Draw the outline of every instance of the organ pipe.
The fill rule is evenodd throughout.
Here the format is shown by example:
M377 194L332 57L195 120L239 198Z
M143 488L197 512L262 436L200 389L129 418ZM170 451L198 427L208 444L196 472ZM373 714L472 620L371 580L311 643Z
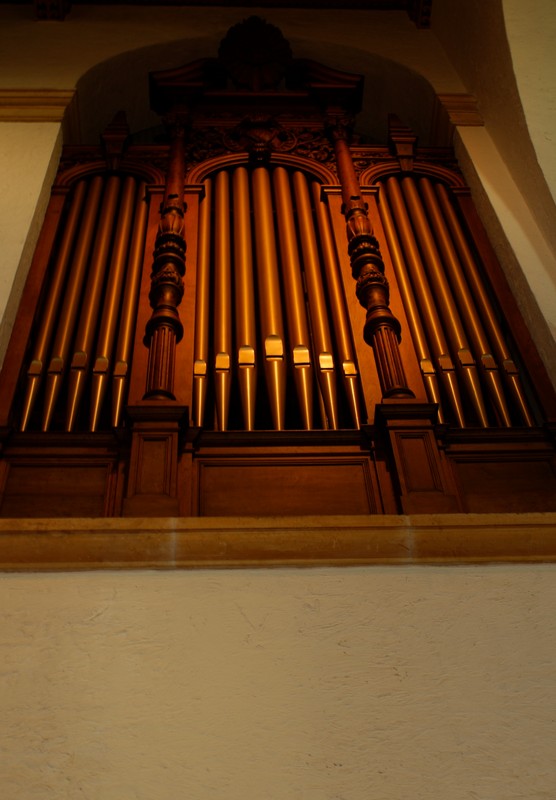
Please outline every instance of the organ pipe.
M338 429L338 414L332 340L328 323L328 315L322 281L320 262L312 216L310 197L306 178L299 170L293 173L293 181L299 221L301 245L305 270L312 331L317 361L317 375L326 413L328 428Z
M207 390L209 350L210 284L211 219L212 183L209 179L204 184L204 196L200 204L199 219L198 254L196 302L194 368L194 415L195 423L198 427L202 427L204 416Z
M234 248L235 302L236 330L236 347L237 369L245 430L254 430L255 423L257 371L256 366L256 323L250 213L249 184L248 172L245 167L239 167L234 170L233 182Z
M352 343L350 325L341 283L339 266L332 233L328 209L326 205L321 199L321 185L313 181L312 191L323 258L323 262L329 297L337 350L342 368L342 377L352 421L355 428L359 428L361 423L359 396L359 377Z
M399 239L387 196L384 190L380 198L380 213L395 271L403 303L408 319L413 341L420 366L428 398L438 406L438 421L442 424L445 420L443 411L437 372L434 366L425 331L419 312L419 305L412 287L408 268Z
M114 368L112 382L112 400L111 423L113 427L119 427L125 391L127 385L132 352L133 339L137 310L137 301L140 285L144 246L147 225L148 203L145 196L146 186L142 182L139 187L134 217L134 225L124 290L123 303L114 360Z
M391 206L398 234L403 247L406 262L411 265L411 271L413 286L434 356L439 369L439 376L446 392L458 423L462 427L466 426L461 398L453 364L427 277L398 181L394 176L386 180L386 194Z
M288 172L283 167L277 167L273 172L281 256L282 272L284 284L289 339L295 384L304 428L309 430L313 427L312 414L312 379L311 346L304 293L294 220Z
M505 379L512 396L521 412L526 425L533 426L534 422L521 382L518 370L514 362L506 343L493 307L488 297L476 262L451 202L446 187L441 184L436 184L436 191L440 205L466 274L467 279L472 290L484 324L488 332L498 363L503 366Z
M442 256L442 263L449 278L458 303L458 307L465 324L467 332L482 368L482 375L498 417L504 426L511 427L511 421L498 368L491 352L491 348L467 283L450 235L443 218L441 210L432 185L429 179L422 178L419 186L431 225Z
M66 431L72 431L82 394L90 358L93 341L98 322L97 317L109 253L121 181L119 177L112 176L108 179L101 207L99 223L95 236L95 244L88 273L88 277L81 307L79 323L76 337L74 341L74 351L70 366L66 423Z
M488 427L488 419L475 361L470 348L465 330L463 325L437 249L414 181L412 177L407 177L402 180L402 187L423 254L425 264L432 282L434 292L444 323L444 327L451 345L459 360L460 374L466 388L469 399L483 427Z
M91 182L70 270L68 283L60 313L58 328L51 354L46 383L45 399L42 422L42 430L47 431L50 426L66 365L66 361L77 315L93 237L103 184L103 179L97 175Z
M73 194L69 211L62 238L57 253L51 282L37 333L37 338L32 355L32 359L27 374L27 382L20 427L20 431L26 431L41 381L50 343L58 317L57 315L72 249L74 244L87 187L87 181L80 181L77 185Z
M92 391L89 427L91 431L96 430L108 381L111 357L120 307L122 290L127 263L136 193L136 183L134 178L127 176L123 186L115 237L103 306L92 376Z
M215 235L214 244L215 248L214 297L214 342L215 352L214 375L216 406L218 429L222 431L226 430L228 425L229 403L231 383L232 324L231 269L230 206L229 179L227 171L222 171L217 174L215 185Z
M270 181L268 170L264 167L256 167L252 176L258 282L259 303L261 319L265 372L270 405L274 428L281 431L284 427L285 417L286 368L284 358L284 332L276 247L273 223L273 214Z

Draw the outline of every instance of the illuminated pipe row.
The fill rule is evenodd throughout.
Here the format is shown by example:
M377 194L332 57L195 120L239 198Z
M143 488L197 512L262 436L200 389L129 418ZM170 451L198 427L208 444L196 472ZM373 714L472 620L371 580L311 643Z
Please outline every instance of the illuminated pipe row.
M138 305L138 299L140 286L149 208L146 193L146 185L141 183L138 190L128 266L124 288L122 313L119 325L119 330L115 353L112 386L112 406L111 423L113 427L119 427L130 369L134 334Z
M521 382L518 370L508 348L493 307L489 299L482 280L478 266L475 260L449 197L446 187L439 183L435 187L440 207L466 277L490 340L498 365L502 368L506 384L521 413L523 420L527 426L535 425Z
M412 286L408 267L396 229L389 202L385 192L381 194L380 211L382 221L397 279L404 308L406 313L413 342L419 362L426 391L429 401L438 405L438 422L445 423L445 416L443 411L437 371L433 360L419 312L419 304ZM441 350L443 345L437 343L437 347Z
M304 173L297 171L293 175L293 182L299 221L300 235L307 287L307 291L314 345L316 353L318 382L326 416L323 422L325 428L338 429L338 416L333 348L329 325L316 237L313 224L309 190Z
M83 296L77 333L73 345L74 350L70 366L66 423L66 430L71 431L74 426L90 363L93 340L98 324L98 315L105 274L108 264L111 241L120 189L120 178L112 175L107 182L98 226L95 236L95 244L88 272L88 278Z
M256 357L256 321L252 247L252 235L250 217L249 186L249 175L246 167L237 167L234 172L233 179L234 249L235 299L236 355L244 424L245 430L254 430L255 424L257 372Z
M43 431L50 430L65 374L69 371L66 404L65 430L70 431L76 426L86 381L92 371L91 400L88 430L95 431L98 426L111 371L113 387L111 421L113 426L119 426L127 382L135 321L147 217L144 183L138 189L135 179L128 177L121 188L121 178L113 176L105 183L98 175L88 184L84 180L78 184L73 194L63 235L58 250L33 353L20 430L27 430L36 398L46 356L50 356L41 426ZM96 338L96 347L93 360L93 345ZM69 352L73 354L68 368ZM53 336L54 342L48 353Z
M340 359L342 372L342 379L352 421L355 428L359 428L361 423L359 375L352 340L349 319L342 287L339 263L334 243L328 206L321 200L321 185L314 181L311 186L316 214L319 237L322 250L324 271L328 292L337 351Z
M478 359L486 387L500 422L507 427L511 426L510 414L505 398L499 370L491 352L491 348L481 321L450 236L444 221L440 207L431 182L428 178L423 178L419 183L419 187L431 226L442 257L442 264L451 284L468 335Z
M521 385L475 262L445 187L423 177L418 183L411 177L406 177L400 182L395 178L388 179L381 197L381 214L417 353L420 360L429 400L439 404L441 421L443 413L438 391L437 370L459 425L466 426L451 352L458 355L457 373L463 382L468 400L480 424L486 428L489 424L482 386L486 389L499 424L510 427L511 419L499 368L503 364L508 385L527 425L533 424Z
M52 350L46 381L45 400L42 423L42 430L47 431L50 427L63 378L67 368L67 359L72 340L75 322L77 317L88 265L91 246L96 229L96 223L104 180L97 175L91 182L73 259L69 272L69 278L60 313L57 332Z
M273 209L269 171L264 167L256 167L252 173L253 207L254 211L256 264L258 280L258 293L263 345L264 369L274 430L284 430L285 422L286 367L285 358L285 341L277 253L273 220Z
M399 238L405 261L411 271L412 284L425 329L435 365L438 369L438 376L443 386L459 426L466 427L462 402L452 359L423 261L400 186L397 178L391 177L386 182L386 198L391 208L397 234ZM427 350L422 350L423 359L427 359ZM424 383L431 389L431 380ZM400 264L395 264L401 274ZM415 341L418 336L413 332ZM438 402L431 396L431 401Z
M237 167L230 176L224 170L214 177L214 199L211 180L206 180L204 196L200 204L194 363L194 417L196 425L202 426L206 411L210 332L212 327L214 350L214 382L218 430L227 430L232 370L238 377L244 430L255 428L257 372L257 313L255 297L255 270L256 275L260 344L273 427L278 431L285 427L286 364L291 363L301 424L307 431L313 428L313 375L317 376L322 427L336 429L339 424L332 337L329 325L324 280L327 284L333 325L350 414L355 428L360 424L360 386L328 211L320 199L319 184L309 187L303 172L295 172L292 177L282 166L271 171L261 165L250 173L245 167ZM230 314L233 305L235 320L235 351L231 339ZM215 299L211 323L209 297L212 279ZM316 226L313 220L312 192L316 211ZM321 243L323 263L319 252L318 239ZM230 209L234 226L230 230Z
M313 429L313 369L311 351L311 345L297 241L288 172L282 167L277 167L273 172L282 268L282 273L284 284L288 329L296 390L303 423L305 429Z
M77 233L81 213L87 189L87 181L80 181L76 186L55 261L51 282L40 324L38 328L37 336L27 374L27 380L20 426L20 431L25 431L28 426L38 390L44 376L45 361L48 356L48 351L58 317L58 313L69 262Z

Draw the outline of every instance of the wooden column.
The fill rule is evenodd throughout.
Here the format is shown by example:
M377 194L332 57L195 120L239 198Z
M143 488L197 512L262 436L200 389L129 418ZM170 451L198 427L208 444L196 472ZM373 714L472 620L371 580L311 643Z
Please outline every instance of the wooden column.
M132 438L128 486L123 508L123 516L177 515L179 511L178 472L180 433L187 420L188 409L178 403L174 391L175 351L184 330L177 310L183 295L183 277L185 273L184 201L185 160L184 127L181 118L175 117L169 124L171 139L167 178L158 231L155 243L149 298L153 312L147 324L144 342L149 350L145 393L141 402L127 408L127 413L132 421Z
M343 210L346 222L348 245L352 274L357 283L356 290L357 298L366 311L366 320L364 328L364 339L373 349L383 398L414 398L414 394L408 386L399 351L400 324L389 308L389 288L378 243L374 235L356 175L347 139L347 129L343 122L336 122L331 128L331 132L342 190Z
M400 355L401 326L389 307L389 289L378 241L376 240L355 172L347 139L347 128L341 123L333 125L332 132L339 175L342 189L343 209L347 227L348 249L358 300L367 312L363 338L373 348L383 399L375 408L375 435L383 441L389 454L398 495L399 510L404 513L456 512L462 509L450 464L440 449L434 427L439 409L434 403L419 403L408 385Z
M167 180L158 233L155 245L151 284L150 301L153 311L151 318L147 324L145 343L149 349L146 389L144 399L176 399L173 392L175 357L175 347L183 335L183 327L177 310L183 295L183 276L185 272L185 253L184 222L185 204L183 199L185 174L184 125L178 120L170 125L171 141Z

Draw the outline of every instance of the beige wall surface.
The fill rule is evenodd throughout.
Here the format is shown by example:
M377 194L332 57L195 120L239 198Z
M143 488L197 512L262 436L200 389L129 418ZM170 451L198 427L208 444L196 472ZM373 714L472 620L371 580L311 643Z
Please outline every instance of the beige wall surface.
M9 190L1 192L0 200L0 366L3 360L19 304L25 280L33 255L50 195L50 189L55 177L61 146L60 123L1 122L0 127L0 173L2 186Z
M556 637L554 566L500 565L475 567L387 567L324 569L2 575L0 582L3 622L0 633L1 708L0 773L2 796L10 800L177 800L473 800L552 800L556 794L556 674L554 668Z

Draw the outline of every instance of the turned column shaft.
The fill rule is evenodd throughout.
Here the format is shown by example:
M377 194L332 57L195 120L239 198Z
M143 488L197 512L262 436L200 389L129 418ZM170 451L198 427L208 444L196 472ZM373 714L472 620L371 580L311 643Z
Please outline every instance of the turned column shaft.
M183 334L183 327L179 317L178 308L183 295L183 276L185 272L185 256L184 219L185 207L183 196L185 173L185 158L184 127L178 123L171 126L171 143L166 187L157 237L155 242L149 299L153 312L146 328L145 343L149 349L146 388L144 399L175 399L173 391L175 359L175 348Z
M347 140L347 131L341 124L331 129L337 165L342 189L343 211L346 222L348 245L352 274L356 282L356 296L366 311L366 320L363 333L365 340L373 349L383 397L415 397L407 384L399 350L400 324L389 308L389 290L378 242L374 236L366 205L362 197Z

